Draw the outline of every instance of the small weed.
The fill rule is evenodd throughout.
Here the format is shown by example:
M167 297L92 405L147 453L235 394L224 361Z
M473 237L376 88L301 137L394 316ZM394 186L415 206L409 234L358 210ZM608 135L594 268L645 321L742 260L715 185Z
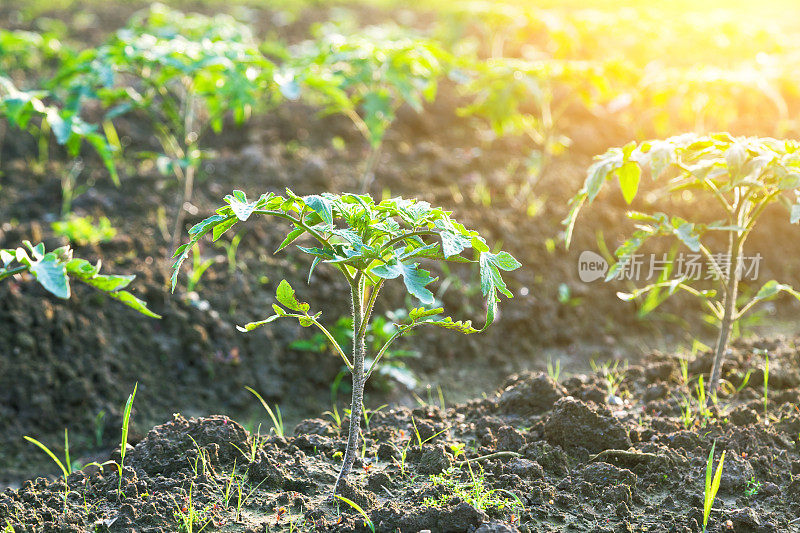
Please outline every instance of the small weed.
M762 486L762 483L755 478L755 476L751 476L750 481L749 479L746 483L745 497L753 497L759 493Z
M64 430L65 450L65 461L63 462L45 445L39 441L29 436L24 436L24 439L40 448L44 453L48 455L59 468L61 471L64 484L64 492L63 496L64 504L64 510L66 513L67 498L69 494L69 488L67 480L68 476L72 473L72 470L69 453L68 433L67 429Z
M553 364L552 356L548 355L547 362L547 371L548 375L554 382L558 382L560 376L561 368L561 363L560 359L555 361Z
M256 396L272 421L273 425L272 429L277 436L282 437L284 436L284 426L279 406L275 405L275 411L273 411L259 393L249 387L244 388Z
M199 248L194 248L192 252L192 262L187 281L187 289L190 293L195 290L202 276L208 268L214 264L214 258L203 260L200 253Z
M610 360L599 364L593 359L589 361L593 371L597 373L603 377L606 383L606 390L608 397L614 397L618 396L620 386L627 373L628 363L626 360L622 366L619 360L612 362Z
M375 528L372 522L367 514L361 506L349 499L337 494L336 498L347 504L359 513L363 517L365 525L370 529L372 533L375 533Z
M94 217L90 216L79 217L71 213L67 218L52 223L52 228L55 235L67 237L70 242L81 246L94 245L104 242L108 242L116 236L117 231L111 224L108 218L104 217L99 217L95 223Z
M470 461L463 461L468 469L468 477L466 481L462 481L465 472L459 467L452 467L440 475L431 475L430 480L434 486L444 486L448 492L437 499L427 498L423 504L432 507L440 507L447 504L453 496L460 498L479 510L503 512L508 510L520 512L523 508L523 504L516 495L503 489L489 489L486 484L484 470L479 464L476 472L472 467ZM451 446L455 459L464 454L464 444Z
M720 485L725 456L726 451L723 451L717 466L716 472L713 472L713 462L715 447L716 442L714 442L707 460L704 497L703 530L706 533L709 516Z

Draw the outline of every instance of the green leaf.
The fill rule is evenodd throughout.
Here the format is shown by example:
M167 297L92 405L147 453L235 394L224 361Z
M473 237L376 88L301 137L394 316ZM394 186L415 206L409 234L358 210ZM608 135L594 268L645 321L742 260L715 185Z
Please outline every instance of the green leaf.
M482 292L486 297L494 288L509 298L513 297L512 293L508 290L504 281L498 269L508 271L517 269L521 266L519 262L506 252L502 252L495 254L488 252L481 252L479 260L481 284Z
M733 144L725 151L725 156L726 164L732 177L736 178L741 171L741 169L747 158L747 150L738 142Z
M311 195L303 198L303 199L307 206L314 210L326 224L331 225L333 224L333 220L332 203L327 199L318 195Z
M236 190L232 195L228 195L224 198L230 206L237 218L242 221L246 221L256 208L258 202L248 203L246 197L242 191Z
M305 313L307 313L310 307L308 303L300 302L296 298L294 290L285 279L280 282L276 292L276 297L279 302L286 307L294 311Z
M616 171L623 196L627 204L631 204L637 193L640 180L641 170L637 163L628 161Z
M132 275L125 276L121 275L96 275L89 278L83 279L83 281L99 290L106 292L111 292L120 290L128 286L133 280L136 277Z
M409 262L405 263L396 260L392 263L389 263L372 268L372 273L384 279L394 279L402 275L404 283L408 292L425 304L434 304L434 298L433 293L425 287L437 279L430 276L429 272L418 268L418 263Z
M487 256L493 264L494 264L499 268L505 271L514 271L522 266L512 255L504 251L502 251L496 254L487 253Z
M0 260L3 264L3 267L7 267L15 258L15 256L12 251L3 249L4 250L0 250Z
M54 255L47 254L39 261L33 262L30 266L29 270L40 284L47 290L57 297L65 299L69 298L70 294L69 284L65 265L59 261Z
M278 253L279 252L293 242L298 238L305 233L305 230L301 228L296 228L290 232L274 253Z
M418 308L412 308L409 313L409 317L412 321L416 321L420 319L440 314L445 310L442 308L436 308L428 309L420 307Z
M694 232L695 228L695 224L687 222L684 222L674 229L674 233L688 248L694 252L698 252L700 249L699 235Z
M476 333L479 331L473 327L471 321L453 321L452 317L447 317L441 320L428 321L427 323L435 326L460 332L464 334L471 334Z
M110 292L109 291L108 296L123 303L124 304L149 317L159 319L163 317L151 311L146 307L146 303L139 299L129 292L124 290L120 290L122 291Z
M454 232L444 230L440 232L440 236L442 244L442 253L446 259L459 254L465 249L471 246L471 239Z
M264 320L253 322L248 323L243 326L236 326L237 330L241 332L247 332L251 331L276 320L282 317L279 315L273 315Z
M212 230L212 241L216 242L220 237L238 222L237 218L230 218L215 225Z

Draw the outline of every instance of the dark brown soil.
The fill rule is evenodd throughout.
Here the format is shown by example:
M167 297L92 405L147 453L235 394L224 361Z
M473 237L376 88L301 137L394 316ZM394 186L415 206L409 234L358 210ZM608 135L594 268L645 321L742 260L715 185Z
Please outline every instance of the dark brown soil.
M527 531L701 531L706 460L712 443L716 443L715 462L726 451L720 490L711 513L709 531L764 532L800 530L800 385L798 341L778 338L737 345L723 375L736 385L745 369L763 368L763 353L770 353L769 396L765 413L762 397L763 370L756 369L742 392L719 396L720 416L686 425L681 418L679 396L690 393L682 383L677 358L654 353L647 366L629 366L615 395L609 396L605 374L575 375L558 384L544 374L514 374L494 395L443 409L439 405L386 409L372 414L363 450L344 495L363 509L378 532L492 532ZM254 435L224 415L189 419L176 413L170 421L154 428L126 456L121 493L116 468L104 471L94 467L70 475L66 508L63 481L34 480L0 495L0 523L9 522L15 531L176 531L179 517L195 510L199 517L195 531L207 523L204 531L369 531L362 516L347 504L335 505L328 499L345 444L342 431L326 419L308 419L297 425L291 437L270 436L253 444ZM689 362L690 376L710 370L710 353ZM231 478L234 495L241 484L247 499L237 510L237 497L224 499ZM480 497L493 497L507 507L479 504ZM478 494L462 491L478 481L486 483ZM469 464L453 452L463 445Z

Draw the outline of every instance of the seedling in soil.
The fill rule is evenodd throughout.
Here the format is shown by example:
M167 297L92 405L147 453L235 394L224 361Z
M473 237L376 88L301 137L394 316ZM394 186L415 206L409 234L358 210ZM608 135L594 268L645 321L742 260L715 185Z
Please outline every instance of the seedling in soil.
M263 445L265 437L260 434L261 424L259 424L255 431L251 431L251 438L249 447L244 450L235 444L231 443L243 456L250 463L255 462L258 452Z
M147 316L157 318L162 318L148 309L145 303L125 289L135 277L122 275L99 275L101 264L92 265L86 260L73 257L73 253L68 245L46 253L44 244L40 243L35 246L28 241L23 242L27 251L21 247L14 249L0 249L0 281L18 274L29 273L47 291L59 298L68 299L71 293L70 279L85 283Z
M64 219L59 221L53 222L51 226L55 235L67 237L70 242L81 246L94 245L111 240L116 236L117 231L111 224L108 218L102 216L95 222L94 217L90 216L79 217L73 214L71 214Z
M375 528L372 522L367 514L361 506L349 499L343 496L337 494L336 498L347 504L360 514L364 520L364 524L369 528L372 533L375 533Z
M273 424L273 428L272 429L277 436L282 437L285 435L283 422L279 406L275 405L275 412L271 409L267 402L263 399L261 395L253 389L249 387L244 387L250 392L255 395L270 418Z
M553 362L552 357L548 355L547 364L547 371L548 375L554 382L558 382L560 376L561 368L561 363L560 359L555 361L555 365Z
M459 463L468 467L469 479L465 483L460 480L463 472L460 467L452 467L442 474L429 476L433 486L442 485L451 493L442 495L439 499L427 498L423 504L432 507L439 507L446 504L453 497L460 498L479 510L486 511L497 511L502 512L506 510L521 511L524 507L518 496L511 492L503 489L489 489L486 485L484 470L482 466L478 465L477 473L472 467L471 461L466 460ZM455 460L465 454L463 443L451 446Z
M390 442L390 446L397 452L398 458L393 458L393 461L400 471L401 478L407 475L406 463L408 450L414 442L410 437L403 448L401 448ZM423 440L416 426L414 418L412 416L412 425L414 429L414 435L416 438L417 444L420 448L425 444L445 432L447 428L440 431ZM406 431L401 430L400 436L403 437Z
M362 193L373 179L385 134L395 120L397 109L403 104L407 104L420 114L425 101L432 101L436 93L439 79L444 73L449 57L434 41L412 35L396 27L376 26L363 29L358 33L345 35L337 27L321 26L321 34L316 39L302 43L291 50L291 57L276 79L283 95L291 100L302 96L314 105L322 105L325 114L341 114L349 118L371 147L360 182Z
M711 449L707 462L705 483L704 502L703 525L703 532L705 533L710 513L720 485L725 456L726 451L723 451L717 466L716 472L713 472L713 462L715 447L715 441Z
M782 203L790 210L790 223L800 222L800 144L794 141L783 141L766 138L735 138L725 132L706 136L687 134L663 140L630 143L621 148L613 148L597 158L588 171L584 186L571 201L571 210L564 222L567 228L565 242L569 246L575 222L582 206L593 201L606 181L618 178L624 201L632 203L639 189L642 170L646 168L654 181L669 179L657 192L680 205L688 204L714 222L693 221L661 212L630 212L629 216L638 223L636 232L616 250L617 261L609 270L606 281L619 277L643 244L656 236L671 236L710 263L717 290L699 289L692 285L693 280L685 273L670 280L645 286L629 294L617 293L623 299L628 300L643 296L658 288L666 288L671 296L680 289L698 298L720 323L709 384L709 392L719 388L721 370L732 328L754 305L786 292L800 299L800 293L788 285L773 280L766 282L750 301L743 305L737 305L739 284L745 271L743 256L744 244L764 211L773 204ZM713 253L707 243L712 234L728 236L727 254Z
M40 164L45 164L50 157L48 148L52 132L58 145L63 146L73 161L69 167L62 170L62 200L61 213L64 217L71 209L71 204L79 189L74 185L83 166L78 157L84 144L90 145L101 158L115 184L120 184L114 158L116 149L106 135L99 133L96 125L85 122L80 115L80 109L73 105L60 107L54 104L45 104L46 100L55 100L50 92L41 90L21 91L7 78L0 75L0 117L5 118L11 127L27 132L38 139Z
M132 407L138 387L138 383L136 383L133 391L127 400L124 408L122 425L120 451L120 463L117 465L119 478L118 489L118 495L122 497L122 483L125 455L126 455L130 422Z
M183 188L172 233L172 250L179 241L187 203L191 202L195 180L201 163L209 154L200 147L208 131L220 132L226 115L230 112L237 123L245 122L255 108L271 103L277 92L271 91L273 65L259 50L249 28L226 15L211 17L172 10L161 4L153 4L149 9L138 14L103 46L84 52L57 77L58 82L70 86L72 91L97 96L109 110L106 115L108 121L134 109L148 116L161 152L144 152L140 155L151 159L162 174L174 176Z
M65 451L65 460L63 463L46 445L35 439L28 436L24 436L24 439L40 448L44 453L48 455L59 468L61 470L64 486L64 492L63 496L64 504L64 510L66 511L67 500L69 493L69 488L67 480L68 476L72 473L72 467L69 454L69 448L68 431L65 427L64 433Z
M746 486L745 495L747 497L752 497L758 494L763 484L754 477L756 476L751 476L751 479L746 482Z
M302 327L315 326L324 334L353 376L351 420L345 457L334 491L338 492L350 471L358 449L364 385L394 341L417 327L428 325L454 330L466 334L481 332L494 321L497 313L498 292L512 298L500 272L518 269L520 265L508 252L492 253L482 237L453 220L448 212L424 202L394 198L376 203L370 196L349 194L335 195L329 193L300 197L288 190L286 198L268 192L251 204L241 190L225 197L226 203L213 215L189 229L191 241L177 249L172 282L174 290L181 265L201 238L210 231L216 240L236 224L256 213L286 219L294 227L277 250L283 249L304 235L318 242L314 247L298 246L300 250L314 257L308 279L320 262L337 269L349 285L353 316L352 361L320 320L321 312L310 314L310 305L297 299L294 289L284 280L278 285L276 295L279 304L272 304L275 314L263 320L247 324L239 330L250 331L280 318L297 319ZM468 321L454 321L451 317L441 318L442 308L414 308L409 311L408 318L372 358L372 363L367 368L365 340L367 328L380 291L386 281L402 277L408 292L427 306L434 303L434 295L426 286L437 280L419 266L421 259L437 262L453 261L479 264L483 295L486 299L487 311L485 325L479 331ZM472 259L462 256L469 248L474 251Z
M178 523L178 531L186 533L201 533L207 526L213 522L213 517L210 512L211 506L210 504L202 508L197 507L193 495L195 485L192 479L188 494L182 503L175 502L174 518Z
M199 248L193 248L191 270L187 280L187 290L190 292L194 291L199 283L202 276L208 268L210 268L214 263L214 259L210 258L205 260L202 259Z
M608 398L618 397L619 390L620 386L626 375L628 366L627 360L620 368L619 360L614 361L613 364L610 360L599 364L593 359L589 361L592 370L603 377L606 383L606 390Z

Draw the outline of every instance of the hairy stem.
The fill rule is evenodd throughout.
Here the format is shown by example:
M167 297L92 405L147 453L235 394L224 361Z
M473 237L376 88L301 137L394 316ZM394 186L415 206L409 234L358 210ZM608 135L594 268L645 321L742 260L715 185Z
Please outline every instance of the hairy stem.
M28 266L20 266L4 272L0 272L0 281L7 278L26 271L28 270Z
M365 342L364 335L360 333L364 315L361 278L360 273L356 280L351 285L353 328L354 335L353 342L353 350L352 393L348 440L342 466L334 488L334 494L339 493L352 467L357 453L360 437L360 426L363 403L363 396L365 381L364 365L365 351Z
M367 189L374 179L374 173L381 151L381 143L371 146L370 152L366 162L364 172L361 179L360 190L361 194L365 193Z
M181 227L184 223L186 210L185 205L191 201L193 190L194 177L196 168L194 164L190 164L187 168L184 179L184 188L180 204L178 210L173 228L170 248L166 251L169 257L177 247L181 237Z
M711 397L718 389L721 374L721 370L725 357L732 327L737 315L736 301L738 293L738 286L740 275L740 267L743 239L731 232L728 250L730 261L728 280L725 290L723 304L724 312L716 345L714 359L709 382L707 397Z

